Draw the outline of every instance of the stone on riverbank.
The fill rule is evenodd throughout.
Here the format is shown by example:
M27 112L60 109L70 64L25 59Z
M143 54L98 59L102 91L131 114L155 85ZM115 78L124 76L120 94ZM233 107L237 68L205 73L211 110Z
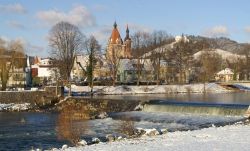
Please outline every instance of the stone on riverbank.
M98 138L92 138L92 143L94 144L96 144L100 143L100 139Z
M105 136L107 137L106 138L107 142L111 142L115 141L115 137L113 135L109 134Z
M105 112L101 112L100 114L96 116L96 119L103 119L108 117L108 114Z
M68 148L68 145L64 144L61 149L64 150Z
M147 132L143 135L150 136L155 136L161 134L154 128L152 129L143 129Z
M86 146L87 144L88 143L84 140L80 140L82 141L78 142L78 145L81 146Z

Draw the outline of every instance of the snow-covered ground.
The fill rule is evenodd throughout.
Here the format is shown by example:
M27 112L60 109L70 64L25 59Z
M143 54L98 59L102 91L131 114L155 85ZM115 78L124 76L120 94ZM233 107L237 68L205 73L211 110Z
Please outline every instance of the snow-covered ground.
M250 83L234 83L233 85L241 90L246 91L250 91Z
M232 61L230 62L234 62L238 60L239 59L244 59L245 57L244 55L240 55L233 53L231 53L231 52L220 49L214 49L211 51L209 52L213 52L216 53L222 56L222 59ZM194 59L199 59L199 57L206 51L200 51L198 52L193 55Z
M187 85L163 85L135 86L129 86L125 85L121 86L94 86L94 92L97 94L103 94L108 95L113 94L111 95L126 94L153 94L172 93L200 93L204 92L204 84L189 84ZM205 84L205 90L208 92L226 92L230 91L226 89L215 83L209 83ZM90 92L90 88L87 86L80 86L72 85L71 90L72 88L72 92ZM65 87L65 90L68 91L68 87Z
M68 151L136 151L134 150L141 151L164 151L168 150L173 151L205 151L209 151L213 150L220 151L248 151L250 148L250 125L238 124L234 125L230 125L222 127L215 127L205 128L200 130L180 132L180 131L149 137L151 136L144 136L140 138L123 140L109 143L101 143L93 145L88 146L70 147L64 146L63 150ZM52 149L55 150L60 150L58 149Z
M29 103L16 104L14 103L10 103L8 104L0 104L0 111L25 111L31 108L31 104Z

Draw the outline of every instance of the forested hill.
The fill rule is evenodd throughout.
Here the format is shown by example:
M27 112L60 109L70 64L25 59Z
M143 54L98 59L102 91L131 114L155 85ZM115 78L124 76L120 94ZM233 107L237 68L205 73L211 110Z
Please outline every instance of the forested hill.
M244 46L247 44L243 43L239 43L235 41L228 38L223 37L217 38L211 38L199 36L188 36L188 40L189 39L194 42L198 45L202 43L204 43L208 44L210 48L216 49L220 49L234 53L238 54L242 54L243 52Z

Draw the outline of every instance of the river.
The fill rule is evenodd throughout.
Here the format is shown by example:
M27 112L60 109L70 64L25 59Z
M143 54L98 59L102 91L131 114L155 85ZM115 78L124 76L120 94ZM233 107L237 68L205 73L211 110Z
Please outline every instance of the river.
M123 125L128 122L132 123L133 127L147 128L168 129L168 131L185 130L194 130L214 125L219 126L236 122L245 118L242 116L223 116L199 115L179 113L162 113L152 112L132 111L134 112L110 113L109 118L103 119L87 120L79 118L75 118L67 112L68 113L42 113L24 112L14 113L0 112L0 150L29 150L33 148L48 149L55 147L60 147L64 144L71 146L80 138L90 142L92 137L97 137L104 141L107 134L122 135L123 129ZM196 102L217 103L240 104L249 104L250 93L213 93L205 95L199 94L177 94L165 95L161 94L124 96L97 96L99 97L113 99L123 99L124 101L141 100L153 100L151 99L181 102Z

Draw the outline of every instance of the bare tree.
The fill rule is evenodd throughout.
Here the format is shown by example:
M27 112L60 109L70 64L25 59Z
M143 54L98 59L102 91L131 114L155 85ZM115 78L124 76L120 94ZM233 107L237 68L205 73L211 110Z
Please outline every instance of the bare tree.
M135 33L132 37L133 45L132 44L133 54L134 57L137 61L137 67L136 65L137 71L137 84L138 86L141 78L143 68L144 70L145 61L146 59L150 59L152 63L152 65L155 71L153 75L159 84L160 68L160 62L163 57L163 53L165 56L165 52L162 52L163 49L161 47L166 44L173 42L173 37L166 32L161 30L159 31L154 31L153 33L141 32L139 31Z
M135 57L137 61L136 65L137 77L137 84L138 86L141 78L142 71L144 67L144 64L145 60L144 55L147 51L148 46L149 44L149 40L150 36L149 33L138 31L140 32L136 32L132 37L133 44L132 47L134 59Z
M148 47L152 50L153 50L151 54L150 59L151 60L154 71L154 80L156 80L158 85L160 83L161 71L161 60L164 60L166 53L169 50L163 46L170 43L174 40L171 35L170 36L167 32L163 31L159 30L161 31L155 31L151 34L150 35L150 43Z
M121 59L119 51L116 51L115 48L112 48L110 52L110 54L107 54L106 52L106 58L110 71L113 83L112 81L112 84L114 87L117 80L117 73L120 65L120 61Z
M155 31L151 34L150 35L150 43L151 47L156 48L165 44L168 44L174 41L174 39L171 35L166 32L162 30L157 30L159 31Z
M222 62L222 56L217 53L210 50L211 49L206 49L201 55L199 59L200 64L202 71L201 69L201 74L203 78L204 79L200 79L204 82L206 82L210 80L214 79L215 73L219 71L221 69L220 65Z
M245 44L243 49L243 53L245 56L245 71L246 79L249 80L250 78L250 44Z
M72 70L74 63L75 58L77 53L83 50L84 39L85 37L81 32L78 27L67 22L60 22L55 25L54 25L50 31L49 38L49 44L51 48L51 52L50 52L52 56L54 61L54 65L58 68L62 79L68 83L70 79L70 74ZM70 87L70 91L71 91L71 85ZM71 92L68 94L71 95Z
M161 59L162 61L165 55L164 48L159 48L159 51L155 52L153 52L150 58L150 60L151 60L154 71L154 76L155 74L154 78L156 81L158 85L160 82L160 75L161 63Z
M191 51L188 39L187 40L183 34L181 38L176 44L175 44L172 50L167 52L167 55L172 62L174 62L176 68L177 68L179 75L179 83L183 84L185 82L184 79L186 79L186 74L185 72L190 65L189 64L192 59L192 51Z
M98 42L95 38L94 36L90 36L90 37L86 42L86 49L88 54L88 58L86 70L87 74L87 79L89 83L89 85L91 89L91 97L93 94L93 83L94 75L94 71L96 67L98 59L100 59L101 51L101 47Z
M0 48L0 78L2 86L2 90L5 91L7 86L7 82L8 82L10 76L12 76L10 72L14 70L14 67L19 68L23 68L25 64L25 60L26 60L24 53L24 47L20 41L12 41L8 43L3 41L4 40L0 40L1 41Z

